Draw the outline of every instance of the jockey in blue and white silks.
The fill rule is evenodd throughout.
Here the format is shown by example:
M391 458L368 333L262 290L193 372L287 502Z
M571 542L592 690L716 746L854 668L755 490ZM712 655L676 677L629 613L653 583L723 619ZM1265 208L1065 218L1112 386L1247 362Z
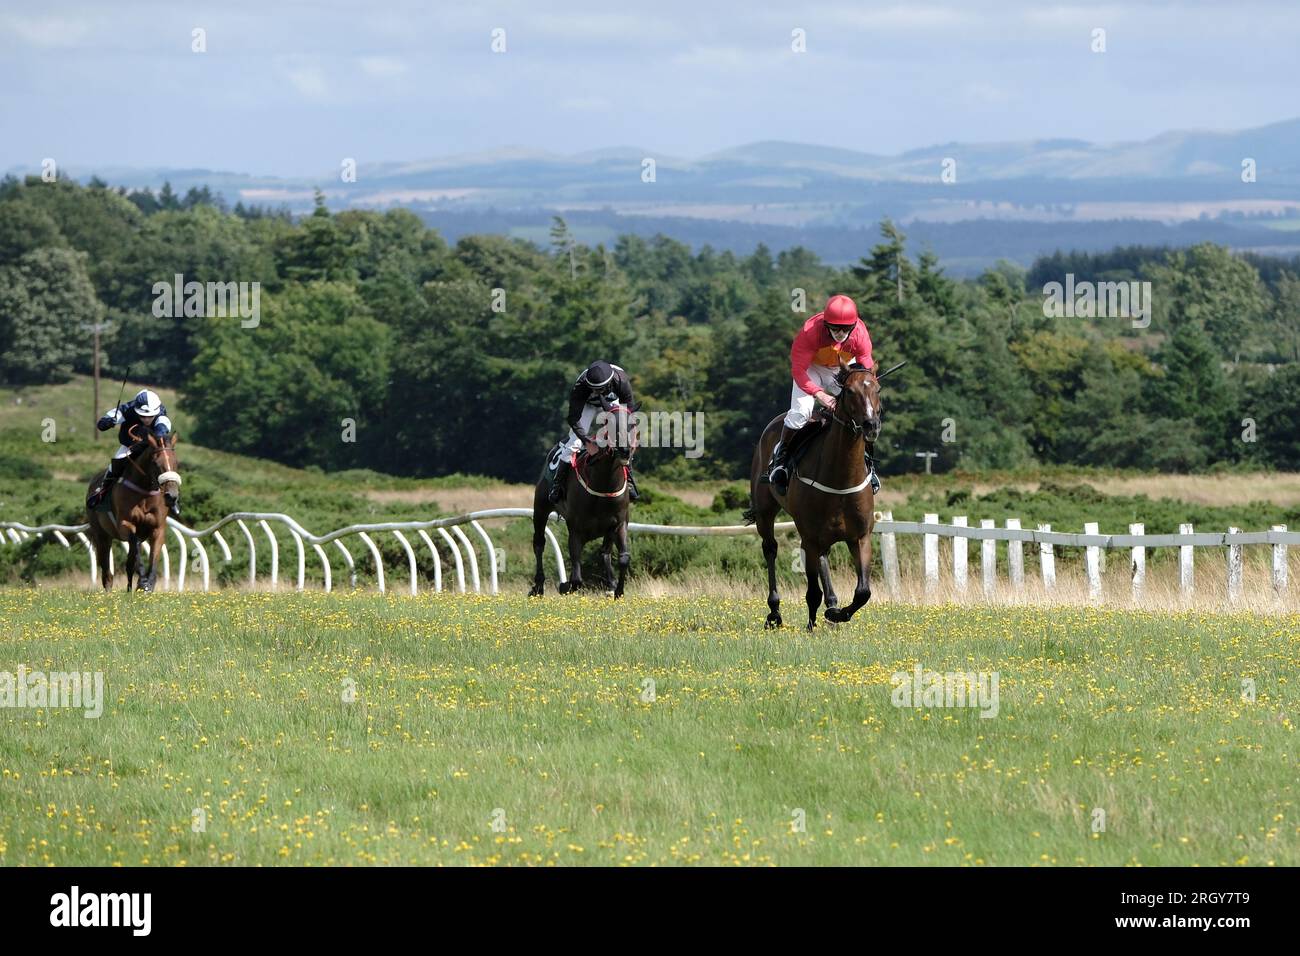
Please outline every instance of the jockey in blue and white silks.
M110 492L113 484L120 478L132 446L141 441L149 434L161 439L170 434L172 426L165 407L156 393L146 389L139 392L134 398L105 412L95 425L99 431L105 431L118 426L119 449L114 453L111 463L99 485L88 499L87 504L92 510Z

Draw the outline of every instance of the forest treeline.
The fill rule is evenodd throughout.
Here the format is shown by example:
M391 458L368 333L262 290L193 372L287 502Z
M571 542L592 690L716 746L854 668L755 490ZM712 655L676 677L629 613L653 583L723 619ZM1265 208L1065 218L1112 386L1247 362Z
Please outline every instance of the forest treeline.
M947 277L933 253L909 248L901 230L887 220L853 267L832 268L804 249L736 255L656 237L621 236L611 247L581 245L558 219L546 247L495 235L467 236L450 245L409 210L330 212L322 202L306 217L241 204L231 209L205 189L179 195L9 177L0 183L0 377L7 383L45 383L91 367L91 325L103 323L104 372L178 389L197 426L189 438L213 447L329 470L364 467L395 474L483 473L520 481L536 477L544 451L560 436L568 385L588 362L602 357L628 368L644 410L703 413L704 455L687 459L681 448L644 449L641 468L672 478L743 476L762 426L789 405L789 345L799 327L833 292L852 295L871 332L879 365L909 364L886 381L884 430L878 450L885 471L918 470L929 451L935 468L1010 468L1065 463L1182 471L1235 463L1300 470L1300 261L1237 254L1209 243L1185 249L1126 247L1103 253L1058 253L1038 259L1028 272L1007 264L964 282ZM1152 312L1145 328L1122 317L1045 316L1044 285L1079 282L1150 282ZM179 277L197 283L257 283L259 317L157 314L157 286Z

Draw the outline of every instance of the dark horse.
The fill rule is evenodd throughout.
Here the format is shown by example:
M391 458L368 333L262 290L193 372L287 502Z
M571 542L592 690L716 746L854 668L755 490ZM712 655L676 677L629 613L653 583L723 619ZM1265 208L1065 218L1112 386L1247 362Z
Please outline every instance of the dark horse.
M126 567L127 590L132 591L140 543L147 540L150 546L148 568L139 575L139 589L147 593L154 590L158 560L165 537L167 513L171 510L179 515L179 488L181 483L175 449L175 434L159 439L151 434L133 446L126 473L113 487L111 500L112 514L88 510L87 519L104 589L111 590L113 577L109 564L110 550L115 539L127 541L129 545ZM92 491L99 482L98 475L89 485Z
M782 623L776 577L777 542L774 531L775 521L782 507L793 517L805 556L807 580L808 629L814 629L824 590L826 601L825 619L833 623L847 622L870 598L871 531L874 524L874 498L865 462L866 443L876 440L881 424L880 387L874 371L840 362L838 406L816 433L806 439L806 447L796 471L792 472L787 494L781 497L770 484L759 481L780 434L784 415L772 420L761 435L751 464L751 516L762 539L769 583L767 627L779 627ZM857 578L852 604L840 609L830 578L827 554L834 543L844 541L855 561Z
M601 416L603 423L595 438L599 448L593 455L581 450L573 467L567 470L563 499L553 506L548 499L549 484L546 465L535 488L533 546L536 562L534 583L529 596L541 596L544 592L543 553L547 520L552 508L563 517L567 525L570 580L559 585L560 593L572 593L583 588L581 557L584 545L591 540L602 539L601 551L606 589L612 589L614 598L622 597L630 558L628 542L629 489L628 466L636 449L637 437L631 408L616 406ZM618 547L618 576L615 584L610 551L615 543Z

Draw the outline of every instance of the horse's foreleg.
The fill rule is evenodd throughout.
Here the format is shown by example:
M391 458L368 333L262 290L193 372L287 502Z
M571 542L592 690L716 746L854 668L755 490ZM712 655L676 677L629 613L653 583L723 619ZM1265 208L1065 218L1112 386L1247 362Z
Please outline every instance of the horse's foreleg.
M842 609L827 609L826 614L827 620L838 622L848 621L857 611L869 601L871 596L870 579L871 551L871 540L869 532L857 541L846 543L853 557L857 572L857 579L853 600L850 605Z
M543 566L543 556L545 545L545 529L547 516L545 514L539 522L535 517L534 522L533 547L535 558L535 572L533 585L529 592L529 596L542 596L544 592L545 578Z
M605 589L612 595L615 584L613 571L612 554L615 530L607 532L602 542L600 553L602 565L602 571Z
M765 623L766 628L779 628L782 624L782 618L779 611L780 603L780 597L777 585L776 564L778 552L778 544L771 522L766 522L759 528L762 536L762 549L767 568L768 582L768 593L767 602L769 610Z
M825 596L825 604L828 610L837 607L839 603L831 580L828 557L824 554L819 562L820 583Z
M139 542L138 535L131 533L128 545L128 552L126 560L126 578L127 582L126 589L130 593L133 589L133 581L137 568L139 549Z
M100 573L101 585L106 592L112 590L113 575L110 570L109 562L112 543L112 539L101 533L95 537L95 545L96 559Z
M570 579L566 585L560 585L561 593L574 593L580 590L583 585L581 563L582 551L586 541L573 528L569 528L568 545L570 569Z
M618 557L618 576L614 594L615 599L621 598L624 593L625 583L630 564L630 552L628 540L628 529L626 521L619 523L615 536L619 552Z
M155 590L157 568L160 558L160 553L164 543L165 534L164 528L161 527L154 531L151 537L148 567L146 572L141 576L140 585L140 590L151 593Z
M807 627L810 631L816 627L817 612L823 597L819 582L821 571L820 564L823 557L820 553L804 544L807 583L806 598L809 616Z

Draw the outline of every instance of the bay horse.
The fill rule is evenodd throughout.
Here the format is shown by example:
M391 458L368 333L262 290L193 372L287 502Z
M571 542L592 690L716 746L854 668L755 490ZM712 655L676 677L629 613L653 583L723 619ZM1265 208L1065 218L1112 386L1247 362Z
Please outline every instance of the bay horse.
M111 504L112 514L88 509L87 520L100 571L102 587L107 591L112 589L113 575L109 568L109 555L114 540L124 540L129 544L126 566L128 592L132 590L140 543L147 540L150 546L148 568L139 575L139 590L147 593L154 591L159 556L165 540L166 519L169 512L179 513L179 490L181 483L175 449L176 434L160 439L150 434L134 445L127 459L127 470L112 488ZM97 475L90 484L90 491L95 488L99 480Z
M781 432L784 415L774 418L761 434L751 465L751 509L745 516L754 520L760 536L768 574L768 629L782 626L776 576L777 541L773 527L782 508L793 517L805 556L807 583L808 630L814 629L824 592L828 622L845 623L870 599L871 534L874 523L874 497L865 460L867 445L878 438L881 421L880 386L874 370L847 364L842 356L837 379L841 387L834 412L815 434L808 436L797 469L792 468L787 493L782 497L771 484L759 481ZM852 602L841 609L831 582L827 554L835 543L844 541L853 558L858 576Z
M615 405L597 419L603 422L593 438L599 448L593 455L582 449L566 473L563 498L554 506L549 500L549 459L535 487L533 514L534 525L533 548L536 562L534 581L529 596L542 596L544 592L543 554L546 524L552 509L564 518L568 531L569 581L558 585L560 593L574 593L583 587L581 557L586 542L602 540L601 553L605 583L615 599L623 596L630 559L628 532L630 497L628 468L637 446L637 431L631 408ZM614 545L618 546L618 575L615 584L611 553Z

